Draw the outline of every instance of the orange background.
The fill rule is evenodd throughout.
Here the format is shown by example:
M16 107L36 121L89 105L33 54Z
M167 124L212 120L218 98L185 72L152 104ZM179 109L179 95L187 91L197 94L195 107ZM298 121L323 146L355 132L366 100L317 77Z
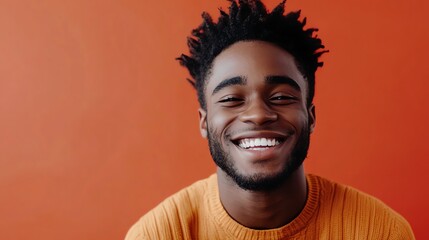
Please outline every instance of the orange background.
M64 1L47 0L29 1L0 0L0 239L122 239L130 226L143 214L169 195L198 179L208 176L214 169L205 141L199 136L196 94L186 82L187 72L173 59L187 50L185 40L191 29L200 24L200 11L207 10L217 16L216 7L228 5L224 0L191 0L169 1L118 0ZM428 49L429 37L428 0L405 0L391 1L289 0L288 10L304 9L302 14L309 17L309 26L320 28L319 35L331 52L323 57L325 65L318 73L316 94L317 124L306 166L308 171L351 185L380 198L410 221L417 239L429 239L427 228L429 199L427 182L429 147L426 140L429 134L428 91L429 84ZM266 1L270 9L279 1Z

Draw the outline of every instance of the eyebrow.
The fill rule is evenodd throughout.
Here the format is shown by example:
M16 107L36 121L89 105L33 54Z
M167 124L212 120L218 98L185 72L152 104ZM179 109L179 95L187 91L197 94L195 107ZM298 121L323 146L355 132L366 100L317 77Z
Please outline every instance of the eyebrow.
M285 84L290 86L296 90L301 92L301 89L297 82L291 78L286 76L267 76L265 82L271 85L274 85ZM237 85L246 85L247 81L246 77L242 76L236 76L238 77L229 78L224 80L217 85L213 91L212 94L213 95L220 91L221 90L227 87Z
M301 89L297 82L291 78L286 76L270 76L266 77L266 82L269 84L275 85L280 84L285 84L290 86L296 90L301 92Z
M237 85L245 85L247 81L246 77L242 76L236 76L238 77L229 78L224 80L217 85L213 91L212 94L213 95L223 89L230 86Z

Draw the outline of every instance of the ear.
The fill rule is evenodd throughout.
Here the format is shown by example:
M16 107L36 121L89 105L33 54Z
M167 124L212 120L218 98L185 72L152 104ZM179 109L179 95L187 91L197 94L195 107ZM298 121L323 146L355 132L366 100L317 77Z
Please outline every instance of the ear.
M199 124L200 132L203 138L207 138L207 112L201 108L199 108Z
M316 122L316 116L314 103L313 105L312 103L310 107L308 107L309 129L311 134L314 130Z

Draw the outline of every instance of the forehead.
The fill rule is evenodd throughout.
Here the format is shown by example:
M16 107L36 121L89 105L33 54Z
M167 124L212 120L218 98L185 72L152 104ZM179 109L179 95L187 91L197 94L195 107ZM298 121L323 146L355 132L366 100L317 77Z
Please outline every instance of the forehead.
M301 89L307 89L307 84L302 74L298 69L293 56L279 47L267 42L259 41L242 41L234 44L222 52L214 59L210 73L207 79L206 93L210 93L219 83L228 78L241 77L246 77L248 83L262 83L261 79L265 79L268 76L285 76L295 80Z

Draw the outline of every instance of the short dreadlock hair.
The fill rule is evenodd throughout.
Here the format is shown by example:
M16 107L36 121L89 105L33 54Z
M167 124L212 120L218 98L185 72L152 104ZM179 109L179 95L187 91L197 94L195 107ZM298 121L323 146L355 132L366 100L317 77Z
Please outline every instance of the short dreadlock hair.
M200 26L193 30L187 41L190 52L190 56L183 54L177 58L182 66L186 67L193 79L187 79L197 91L199 104L204 109L206 109L205 93L206 79L210 71L214 60L218 54L236 42L258 40L268 42L274 44L290 53L294 58L299 70L307 80L308 84L308 95L307 104L310 105L313 100L315 88L315 73L318 67L322 66L324 62L319 62L319 58L323 53L328 52L324 48L321 41L317 36L313 36L318 29L312 28L304 29L306 22L306 18L300 21L300 11L292 12L284 15L285 1L284 0L269 13L264 4L259 0L228 0L232 3L229 8L229 14L219 8L220 14L217 24L213 21L211 16L206 12L202 13L203 22Z

